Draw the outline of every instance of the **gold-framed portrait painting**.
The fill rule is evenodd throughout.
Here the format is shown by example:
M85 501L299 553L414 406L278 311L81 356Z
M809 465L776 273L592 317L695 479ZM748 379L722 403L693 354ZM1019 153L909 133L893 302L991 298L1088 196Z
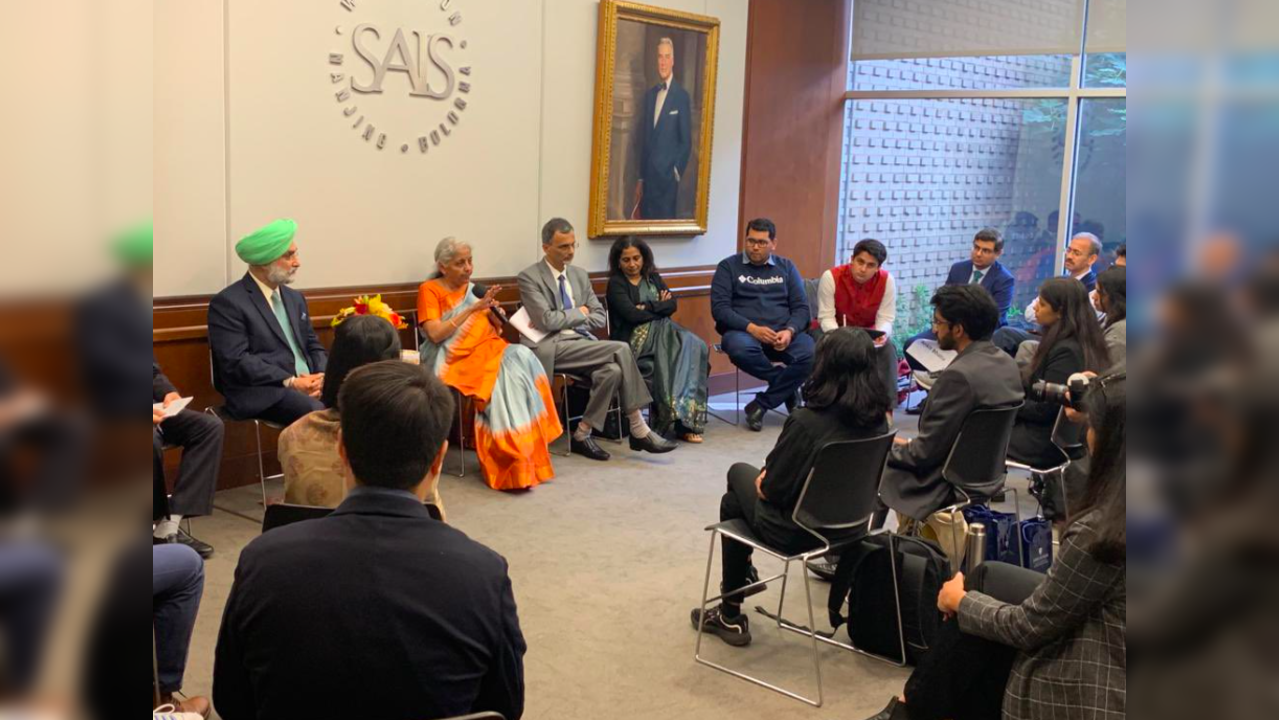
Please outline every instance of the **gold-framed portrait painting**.
M617 0L601 0L595 95L595 108L588 234L593 238L627 235L699 235L707 232L707 223L720 21L716 18Z

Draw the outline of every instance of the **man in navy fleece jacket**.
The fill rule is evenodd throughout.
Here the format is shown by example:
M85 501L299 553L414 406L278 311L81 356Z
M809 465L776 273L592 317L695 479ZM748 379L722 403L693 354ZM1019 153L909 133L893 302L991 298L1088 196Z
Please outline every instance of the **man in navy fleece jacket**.
M718 264L712 285L711 304L717 332L722 336L721 346L735 366L750 375L768 383L768 387L746 406L746 423L751 430L761 430L764 412L784 403L792 407L796 392L812 371L814 342L803 330L808 327L811 315L800 274L791 261L773 254L776 247L776 227L769 219L759 218L748 223L744 254L729 256Z

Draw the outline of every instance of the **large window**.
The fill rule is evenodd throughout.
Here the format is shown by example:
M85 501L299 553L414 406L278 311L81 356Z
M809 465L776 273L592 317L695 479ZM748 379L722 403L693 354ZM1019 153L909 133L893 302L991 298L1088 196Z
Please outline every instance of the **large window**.
M938 0L854 0L852 56L849 66L837 263L846 261L853 245L865 236L882 240L890 250L889 269L899 278L898 341L925 328L931 316L927 301L953 262L966 257L975 231L987 225L1002 230L1007 241L1002 261L1018 279L1012 314L1018 318L1042 280L1061 273L1065 241L1072 233L1086 230L1098 233L1110 254L1125 238L1126 97L1125 0L991 0L977 4Z

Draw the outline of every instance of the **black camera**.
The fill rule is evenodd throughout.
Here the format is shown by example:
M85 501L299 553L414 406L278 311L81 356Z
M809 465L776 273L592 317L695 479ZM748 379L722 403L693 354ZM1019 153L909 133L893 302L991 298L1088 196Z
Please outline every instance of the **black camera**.
M1050 383L1046 381L1038 381L1032 384L1028 394L1029 399L1039 402L1046 402L1068 407L1079 411L1083 411L1083 400L1092 378L1082 373L1076 373L1070 376L1066 384Z

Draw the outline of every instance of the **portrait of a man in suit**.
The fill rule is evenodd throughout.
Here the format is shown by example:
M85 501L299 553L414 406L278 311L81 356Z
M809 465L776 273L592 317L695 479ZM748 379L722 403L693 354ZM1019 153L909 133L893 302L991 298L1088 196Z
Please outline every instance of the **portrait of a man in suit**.
M692 148L692 115L690 95L674 76L675 58L675 43L670 37L662 37L657 44L657 66L658 82L645 92L636 129L639 177L631 219L672 219L678 217L677 202L680 184L687 170Z

